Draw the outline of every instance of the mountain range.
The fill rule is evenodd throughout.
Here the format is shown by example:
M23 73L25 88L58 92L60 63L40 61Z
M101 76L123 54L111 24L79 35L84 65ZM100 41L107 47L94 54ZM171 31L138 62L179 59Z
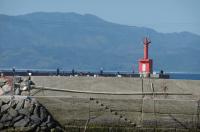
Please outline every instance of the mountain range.
M200 36L189 32L169 33L162 33L150 28L123 25L106 21L96 16L89 14L65 13L53 12L49 13L43 12L38 12L34 13L15 16L11 16L0 14L0 68L12 68L14 65L16 68L35 69L54 69L58 67L64 69L69 70L73 68L80 70L99 70L102 66L105 70L122 71L137 71L138 60L143 57L143 46L142 41L145 36L149 37L152 43L150 44L149 53L149 57L153 59L154 71L164 70L164 71L187 72L200 72Z

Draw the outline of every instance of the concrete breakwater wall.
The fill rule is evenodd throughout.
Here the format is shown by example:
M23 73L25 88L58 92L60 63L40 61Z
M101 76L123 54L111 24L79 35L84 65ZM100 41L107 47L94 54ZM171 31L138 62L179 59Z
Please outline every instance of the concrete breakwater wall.
M190 93L193 95L191 96L167 96L168 100L169 98L190 99L195 99L199 98L200 94L200 81L185 80L181 80L159 79L149 79L129 78L107 77L71 77L53 76L39 77L33 76L32 80L37 86L41 86L55 88L63 89L76 90L82 91L103 92L120 92L124 93L135 92L162 92L183 93ZM60 96L62 95L66 96L67 95L75 97L87 97L94 96L92 95L78 94L69 93L65 92L66 93L51 91L46 91L42 93L44 94L57 96L56 95ZM139 96L133 95L135 96L108 96L110 98L118 98L116 99L123 98L129 99L132 98L141 98L145 96L137 95ZM102 95L95 95L95 97L103 98L107 98L107 96ZM166 96L161 96L159 97L163 98ZM41 93L37 95L42 95ZM160 96L156 96L157 98Z
M138 129L164 129L197 130L199 127L199 114L200 104L199 99L200 95L200 81L177 80L149 79L123 78L113 77L112 78L108 77L61 77L32 77L33 82L38 86L48 87L62 89L99 92L114 92L112 93L121 92L125 93L138 92L144 93L147 92L152 92L152 95L115 95L89 94L79 93L63 92L47 90L41 90L35 89L31 91L37 98L49 111L62 126L73 128L73 127L83 129L86 127L91 129L95 127L122 127ZM186 93L190 93L193 95L169 95L165 94L161 95L154 95L154 93L159 92Z

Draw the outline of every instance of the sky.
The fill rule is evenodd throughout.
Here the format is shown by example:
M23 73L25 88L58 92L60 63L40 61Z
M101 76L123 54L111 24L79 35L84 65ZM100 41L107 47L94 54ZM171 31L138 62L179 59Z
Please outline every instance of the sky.
M179 32L186 31L194 33L200 35L200 0L0 0L0 14L13 15L17 15L30 13L35 12L73 12L81 14L85 14L87 13L95 15L107 21L132 26L147 27L152 28L160 32L168 33L175 32Z

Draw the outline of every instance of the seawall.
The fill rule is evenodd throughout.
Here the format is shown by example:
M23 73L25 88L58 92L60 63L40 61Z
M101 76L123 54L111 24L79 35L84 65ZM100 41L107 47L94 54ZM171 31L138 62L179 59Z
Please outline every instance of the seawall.
M199 127L199 109L200 101L199 103L200 91L200 81L184 80L149 79L129 78L107 77L66 77L58 76L39 77L35 76L31 78L36 85L39 86L63 89L99 92L111 92L115 93L117 92L128 93L137 92L139 93L152 92L152 95L112 95L92 94L78 93L64 92L45 90L40 90L38 93L37 90L32 90L39 102L43 104L60 124L66 127L93 127L111 127L115 126L120 127L125 127L147 129L145 128L154 129L175 129L173 128L182 129L195 129ZM161 95L155 95L156 92L170 93L190 93L193 95L169 95L165 94Z

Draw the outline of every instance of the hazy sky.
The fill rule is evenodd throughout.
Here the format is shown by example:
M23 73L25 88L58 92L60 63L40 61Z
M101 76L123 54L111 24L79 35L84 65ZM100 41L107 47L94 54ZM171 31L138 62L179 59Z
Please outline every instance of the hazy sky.
M2 14L15 15L41 11L50 12L74 12L82 14L89 13L100 17L108 21L133 26L138 26L149 27L154 29L160 32L174 32L187 31L199 34L200 36L200 0L0 0L0 13Z

